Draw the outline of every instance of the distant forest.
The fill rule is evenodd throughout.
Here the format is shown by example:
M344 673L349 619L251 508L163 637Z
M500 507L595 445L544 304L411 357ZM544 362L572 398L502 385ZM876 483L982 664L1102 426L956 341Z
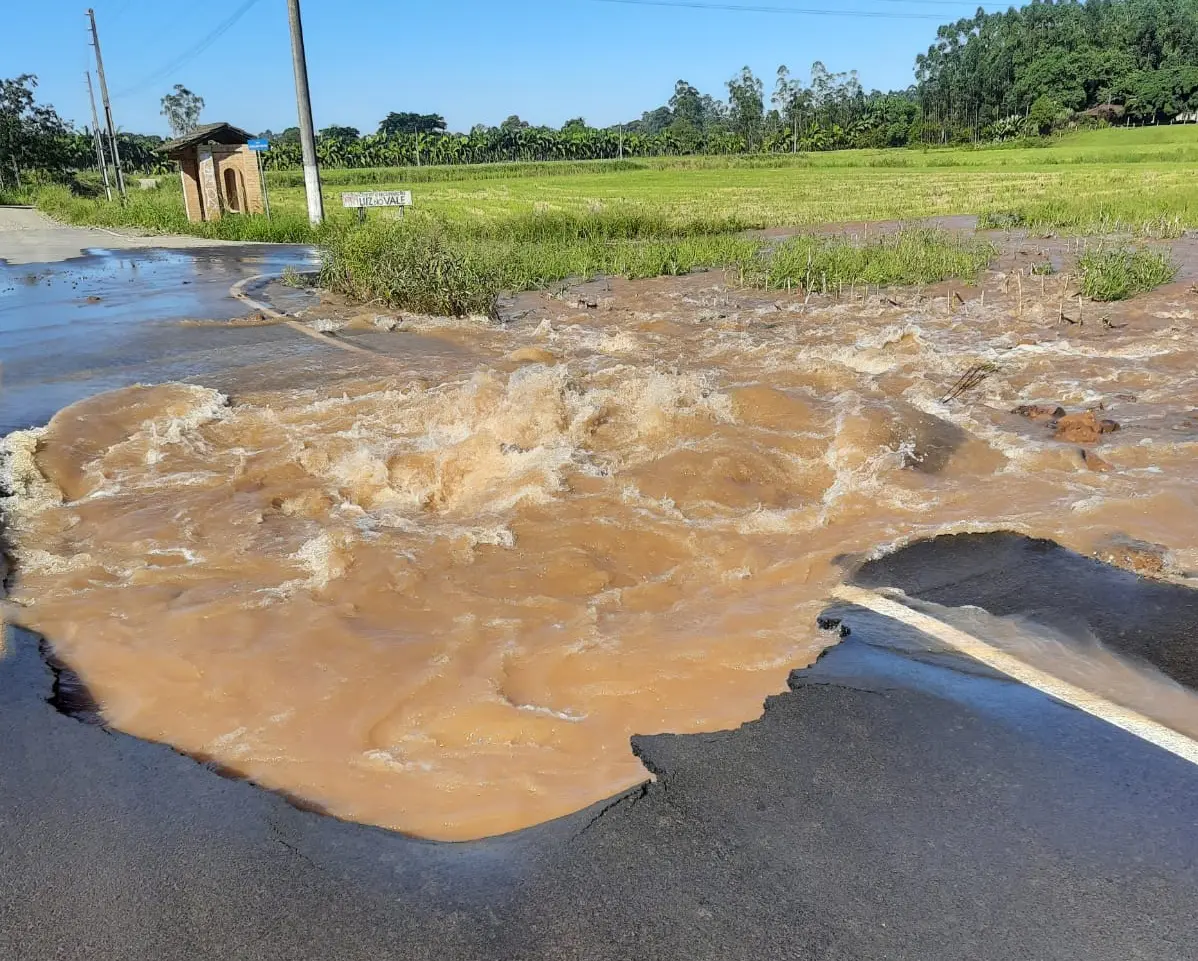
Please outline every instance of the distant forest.
M1003 141L1045 134L1075 124L1198 122L1198 0L1036 0L1022 8L973 16L939 27L935 43L915 60L915 84L901 91L865 91L855 70L837 74L818 62L801 78L782 65L767 82L745 67L715 96L679 79L667 102L626 123L597 129L578 116L559 128L534 126L515 114L496 127L477 125L468 132L450 133L442 115L393 111L373 134L338 125L320 130L318 152L321 163L342 168L564 159L575 160L667 155L810 151ZM91 136L59 120L52 109L32 102L33 77L0 82L0 184L27 169L76 169L95 165ZM273 140L266 162L275 170L300 166L299 131L261 132ZM131 168L145 169L159 162L151 150L162 138L122 134L122 156ZM26 80L24 97L16 88Z
M627 123L597 130L578 117L558 129L534 127L514 115L497 127L478 126L468 133L447 135L440 115L391 114L377 135L360 137L355 129L331 128L320 140L326 161L342 166L383 166L401 163L448 163L548 159L589 159L674 154L803 151L998 141L1045 134L1072 123L1156 123L1198 119L1198 0L1037 0L1021 8L975 15L938 28L936 42L915 60L915 83L904 91L864 91L856 71L836 74L817 61L803 80L782 65L768 86L747 67L727 82L724 100L680 80L668 102ZM282 147L270 159L279 168L298 164L298 147Z

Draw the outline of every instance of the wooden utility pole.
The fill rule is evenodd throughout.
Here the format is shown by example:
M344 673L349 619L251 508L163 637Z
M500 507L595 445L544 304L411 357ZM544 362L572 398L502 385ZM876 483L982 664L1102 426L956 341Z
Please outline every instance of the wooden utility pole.
M288 6L300 132L305 184L310 224L318 225L323 222L324 216L320 177L316 153L314 128L313 124L299 0L288 0Z
M110 142L110 148L118 190L123 201L126 196L126 191L123 173L121 169L115 125L113 119L97 30L94 11L89 8L87 14L89 18L92 37L92 42L95 52L98 77L107 128Z
M85 72L93 122L92 129L98 164L103 178L107 200L112 201L112 194L107 165L103 150L102 141L99 131L99 121L95 101L93 88L89 71Z

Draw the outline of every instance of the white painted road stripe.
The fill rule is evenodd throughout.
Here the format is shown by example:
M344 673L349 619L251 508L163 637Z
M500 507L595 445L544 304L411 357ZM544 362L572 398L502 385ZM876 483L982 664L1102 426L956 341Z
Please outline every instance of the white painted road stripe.
M1029 665L968 633L875 592L842 584L832 592L835 597L905 624L941 641L950 647L1026 685L1088 713L1192 763L1198 764L1198 743L1160 723Z
M331 346L347 351L366 355L377 358L391 359L387 356L357 345L348 343L343 340L329 337L297 321L267 304L250 297L245 291L250 284L258 281L276 279L273 275L256 275L237 282L230 289L231 296L262 312L267 316L277 320L296 331Z

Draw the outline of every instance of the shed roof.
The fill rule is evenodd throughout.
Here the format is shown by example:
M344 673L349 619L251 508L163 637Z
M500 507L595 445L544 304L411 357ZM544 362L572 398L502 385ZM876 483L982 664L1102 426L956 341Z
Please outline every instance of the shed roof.
M158 148L158 152L169 155L197 145L209 143L232 144L246 144L251 138L251 134L228 123L222 122L199 126L185 136L166 142Z

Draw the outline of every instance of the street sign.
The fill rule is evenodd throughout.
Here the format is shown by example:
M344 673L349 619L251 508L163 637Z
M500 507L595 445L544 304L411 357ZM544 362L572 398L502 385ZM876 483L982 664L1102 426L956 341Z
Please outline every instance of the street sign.
M252 138L247 143L248 148L252 151L257 152L269 151L269 141L264 138Z
M412 206L412 194L410 190L396 191L342 192L343 207L348 208L387 207L405 207Z

